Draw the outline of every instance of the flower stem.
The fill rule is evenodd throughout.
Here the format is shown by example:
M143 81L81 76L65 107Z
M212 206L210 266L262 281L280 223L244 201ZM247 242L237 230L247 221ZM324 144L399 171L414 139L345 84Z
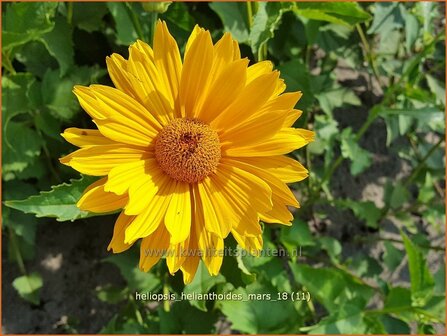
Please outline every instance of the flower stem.
M250 0L247 0L246 2L247 10L247 14L248 24L249 28L251 28L253 24L253 12L252 5Z
M68 2L67 7L67 22L70 26L72 24L73 12L73 2Z

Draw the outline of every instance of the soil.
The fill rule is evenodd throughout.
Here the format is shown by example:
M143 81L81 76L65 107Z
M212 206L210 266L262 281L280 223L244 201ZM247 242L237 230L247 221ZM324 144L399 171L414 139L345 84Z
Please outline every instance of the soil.
M97 299L94 289L105 284L125 285L118 270L113 264L101 262L109 254L106 250L113 230L113 218L108 216L95 218L88 221L65 222L63 223L50 221L39 225L36 241L39 243L34 261L26 263L26 267L29 273L35 271L42 275L44 284L41 293L41 303L37 306L32 306L20 298L11 283L20 273L16 264L7 261L7 251L3 250L3 277L2 286L3 300L2 333L29 333L33 334L66 333L68 324L80 333L97 333L110 319L119 307L104 303Z
M25 264L29 272L36 271L42 275L44 284L41 293L41 305L32 306L20 298L10 283L20 274L16 264L8 261L4 243L3 250L3 279L2 286L3 300L2 333L67 333L73 331L68 329L66 325L71 325L80 333L97 333L120 308L116 305L111 305L101 302L95 294L95 288L108 284L125 285L115 265L101 262L109 254L106 250L113 228L113 217L99 217L92 220L61 223L49 221L39 226L36 239L38 243L36 256L34 260ZM411 167L386 146L386 129L383 121L377 120L365 134L360 145L373 153L373 165L357 177L351 176L348 163L344 162L336 171L332 182L331 189L335 197L373 201L379 206L383 205L384 184L386 179L397 180L409 175ZM334 237L342 243L344 257L351 256L361 251L377 259L383 252L383 244L379 241L372 243L360 243L353 241L352 237L368 234L377 236L377 233L371 232L349 211L341 211L328 206L320 206L319 210L327 214L327 218L312 224L313 230ZM362 100L363 106L340 109L335 112L335 116L341 127L351 126L355 131L366 120L368 107L378 102L382 94L377 87L369 88L365 74L358 73L344 67L341 63L337 70L337 76L342 84L353 88ZM390 275L384 272L383 276L394 283L402 283L408 286L409 278L405 259L397 271ZM382 234L390 238L400 237L398 229L403 225L394 220L388 220L383 223ZM420 229L427 230L430 242L437 238L436 244L444 244L443 235L428 228L422 220L419 225ZM430 253L430 269L435 272L444 254L440 253ZM437 331L443 334L443 328L439 327ZM6 236L2 242L7 242Z

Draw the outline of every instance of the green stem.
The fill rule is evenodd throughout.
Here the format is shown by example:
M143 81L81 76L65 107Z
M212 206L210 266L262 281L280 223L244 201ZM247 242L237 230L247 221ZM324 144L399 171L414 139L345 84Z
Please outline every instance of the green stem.
M248 26L251 28L253 24L253 11L252 7L251 2L252 1L248 0L246 1L247 11Z
M16 72L13 66L8 54L6 53L2 53L2 64L5 68L10 74L15 75L16 73Z
M434 152L443 142L444 139L441 136L440 138L436 144L432 146L428 152L426 154L421 160L413 171L412 173L404 183L403 186L408 186L416 177L422 169L426 162L429 158Z
M258 62L259 62L263 61L267 59L267 43L263 43L260 47L258 51Z
M169 297L169 293L168 280L167 274L165 274L163 284L163 293L165 297ZM170 305L169 300L164 300L163 303L163 308L165 312L169 312L170 310Z
M131 4L128 2L126 2L126 8L131 19L133 25L138 36L138 38L144 41L145 40L144 35L142 28L141 23L138 17L134 11Z
M70 26L72 24L73 10L73 2L69 1L71 2L68 2L67 7L67 22Z
M365 57L371 68L374 76L381 87L383 87L382 86L378 72L371 49L364 33L362 28L360 24L356 24L356 28L358 32L364 49Z
M12 247L13 252L17 262L20 271L23 275L27 275L27 273L23 259L17 242L15 233L11 227L8 227L9 231L10 239Z

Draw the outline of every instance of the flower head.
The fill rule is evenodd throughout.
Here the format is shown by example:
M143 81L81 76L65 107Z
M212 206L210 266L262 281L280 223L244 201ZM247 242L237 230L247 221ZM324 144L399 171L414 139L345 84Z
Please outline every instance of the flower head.
M284 155L305 145L313 139L313 132L291 127L302 112L293 108L301 96L300 92L284 93L285 85L269 61L265 61L250 65L247 59L241 58L237 42L227 32L214 46L209 32L196 26L186 45L183 62L177 45L164 22L158 21L152 48L140 40L130 46L128 60L116 54L107 58L108 71L116 88L101 85L75 86L74 91L81 105L97 125L98 130L69 128L62 134L65 140L81 148L62 158L61 162L82 173L102 177L86 189L78 204L81 209L99 213L120 210L109 247L116 253L125 251L141 238L140 268L146 272L158 261L165 250L168 268L172 274L181 269L186 284L192 280L201 257L212 275L218 274L222 262L224 239L231 233L241 247L253 252L262 249L262 231L259 221L289 225L293 217L287 206L300 207L287 184L307 178L308 172L301 164Z

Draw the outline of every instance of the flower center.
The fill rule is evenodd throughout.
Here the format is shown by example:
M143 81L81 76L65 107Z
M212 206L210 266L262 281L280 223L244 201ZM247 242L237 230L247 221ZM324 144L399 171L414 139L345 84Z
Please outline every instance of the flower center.
M208 125L196 119L185 119L177 118L163 128L158 135L155 146L155 153L156 159L163 171L173 179L189 183L196 183L201 181L207 176L215 171L221 157L220 142L217 133Z

